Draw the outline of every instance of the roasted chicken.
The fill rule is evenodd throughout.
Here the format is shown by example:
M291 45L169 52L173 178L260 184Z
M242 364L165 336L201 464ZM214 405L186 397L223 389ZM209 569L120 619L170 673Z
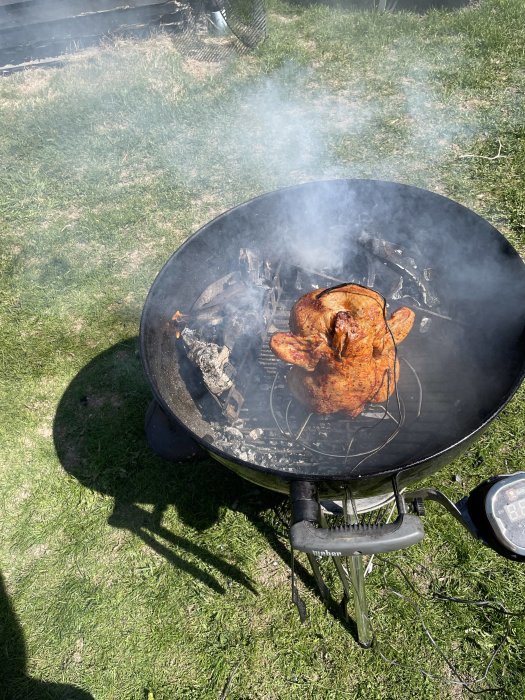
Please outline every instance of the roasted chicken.
M292 308L289 323L291 332L278 332L271 337L270 348L280 359L293 365L287 379L291 393L313 412L326 414L342 411L353 417L359 416L367 402L377 403L384 402L393 392L399 377L399 364L396 354L396 346L404 340L412 328L415 314L407 307L397 309L387 321L384 299L374 290L355 284L348 284L337 287L313 290L300 298Z

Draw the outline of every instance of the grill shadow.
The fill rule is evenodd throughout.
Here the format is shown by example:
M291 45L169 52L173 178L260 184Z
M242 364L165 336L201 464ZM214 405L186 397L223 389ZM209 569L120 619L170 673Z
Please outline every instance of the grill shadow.
M65 471L84 486L114 499L113 511L108 520L109 526L130 531L169 563L200 581L219 594L225 593L224 579L233 580L256 595L258 591L253 581L238 567L193 540L176 534L163 524L163 517L169 506L174 506L182 522L197 532L202 532L218 521L221 509L228 508L244 513L286 565L291 564L286 525L276 529L275 508L287 501L286 497L256 488L210 458L194 459L183 464L166 461L154 455L147 443L144 428L144 420L151 397L140 363L137 338L131 338L115 345L97 356L76 375L65 391L56 411L53 429L55 449ZM295 572L304 587L318 594L315 579L301 563L296 562ZM345 625L354 633L351 621Z

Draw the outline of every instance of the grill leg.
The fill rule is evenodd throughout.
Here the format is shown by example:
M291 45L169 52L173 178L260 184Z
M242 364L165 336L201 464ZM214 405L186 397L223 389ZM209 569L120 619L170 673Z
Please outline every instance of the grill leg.
M347 558L347 568L344 566L342 557L332 557L335 566L342 583L346 599L349 600L353 597L355 614L358 636L358 641L361 646L365 648L371 648L373 640L373 635L370 622L366 597L363 559L362 555L355 555ZM321 512L319 520L322 527L327 527L327 523L325 515Z
M366 598L363 559L361 555L355 555L348 558L348 569L353 590L354 604L359 644L363 647L367 648L372 647L373 635L368 614L368 607Z

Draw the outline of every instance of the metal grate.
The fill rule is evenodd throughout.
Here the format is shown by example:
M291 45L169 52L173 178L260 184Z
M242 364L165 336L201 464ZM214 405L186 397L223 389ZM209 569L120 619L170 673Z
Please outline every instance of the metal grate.
M292 398L286 383L287 366L268 349L268 338L275 330L287 330L290 308L304 291L321 286L333 286L335 281L362 282L362 278L338 280L321 273L281 263L270 265L274 271L264 313L266 330L258 341L258 354L256 363L240 364L236 372L235 383L221 402L224 422L212 421L213 441L215 446L245 461L291 473L308 473L321 465L324 471L335 474L364 473L377 470L382 458L382 453L388 445L388 467L392 466L392 453L401 464L418 454L436 425L443 423L443 416L450 417L450 404L446 390L440 391L441 375L438 371L434 378L428 370L428 359L420 356L426 351L416 341L406 354L402 348L399 356L401 365L400 378L397 388L387 404L370 405L358 418L351 419L341 415L313 415ZM422 313L413 332L423 337L428 335L428 318ZM433 320L434 325L450 324L449 318L443 315ZM425 381L421 381L417 367L425 365ZM425 402L425 395L430 386L432 397L431 405ZM202 410L206 417L206 407L203 403Z

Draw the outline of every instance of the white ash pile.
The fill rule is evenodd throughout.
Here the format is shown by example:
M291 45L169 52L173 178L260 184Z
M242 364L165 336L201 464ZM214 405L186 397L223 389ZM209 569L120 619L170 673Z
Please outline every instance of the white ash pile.
M224 426L217 423L212 423L213 437L213 446L244 461L264 467L271 468L278 468L285 471L293 471L293 465L290 465L290 458L287 452L291 446L287 445L288 449L280 449L275 446L269 447L264 444L264 430L257 428L245 431L233 426ZM298 461L295 454L294 465L297 466Z

